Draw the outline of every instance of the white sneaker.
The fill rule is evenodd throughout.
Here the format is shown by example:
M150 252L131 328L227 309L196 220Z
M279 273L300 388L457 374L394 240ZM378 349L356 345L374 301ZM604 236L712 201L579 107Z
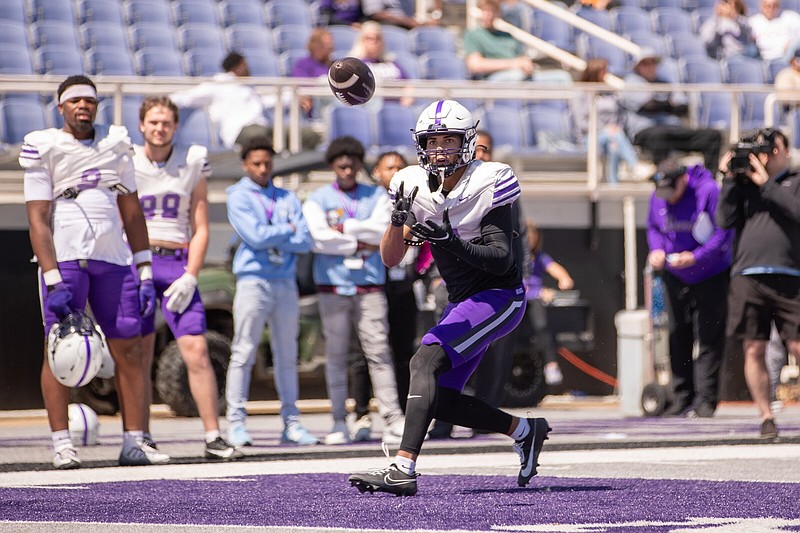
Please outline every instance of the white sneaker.
M81 462L77 454L77 450L73 447L68 445L60 448L54 452L53 464L56 469L73 469L80 468Z
M325 437L324 443L327 445L337 445L348 444L352 441L345 421L339 420L334 422L333 430Z
M159 451L155 442L150 439L146 439L140 443L140 447L151 464L162 464L167 463L171 460L169 455Z
M366 442L371 440L371 426L372 428L371 418L369 415L365 415L356 420L354 427L354 431L353 442Z
M401 442L403 434L405 422L404 418L401 418L385 428L383 433L382 442L389 444L398 444Z

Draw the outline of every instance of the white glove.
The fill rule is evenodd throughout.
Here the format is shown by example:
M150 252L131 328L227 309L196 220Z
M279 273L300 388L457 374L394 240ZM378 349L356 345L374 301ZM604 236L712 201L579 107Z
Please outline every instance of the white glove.
M180 314L185 311L192 299L197 286L197 278L191 274L187 272L171 284L164 293L164 296L168 298L166 306L169 311Z

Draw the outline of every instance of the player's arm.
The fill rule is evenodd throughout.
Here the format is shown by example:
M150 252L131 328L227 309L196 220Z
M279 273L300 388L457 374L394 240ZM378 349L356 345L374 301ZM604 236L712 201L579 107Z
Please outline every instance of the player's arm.
M52 270L57 270L58 267L53 238L52 227L51 223L52 217L52 202L44 200L34 200L26 202L26 208L29 224L29 233L31 245L37 261L43 272L48 272Z
M404 225L400 227L390 225L384 233L380 245L380 251L383 263L390 268L398 265L402 260L408 248L404 241L404 238L410 238L410 228Z
M189 245L189 252L186 271L195 277L197 277L204 263L208 247L209 237L207 183L206 179L202 178L198 182L191 194L190 216L192 227L192 235Z

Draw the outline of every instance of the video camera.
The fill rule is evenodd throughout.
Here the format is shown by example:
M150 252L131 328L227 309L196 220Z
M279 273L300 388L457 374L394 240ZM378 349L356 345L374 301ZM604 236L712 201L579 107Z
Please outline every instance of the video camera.
M737 184L741 185L749 182L748 174L752 168L749 159L749 154L773 153L776 130L768 128L758 131L754 134L743 137L732 147L733 155L730 161L729 168Z

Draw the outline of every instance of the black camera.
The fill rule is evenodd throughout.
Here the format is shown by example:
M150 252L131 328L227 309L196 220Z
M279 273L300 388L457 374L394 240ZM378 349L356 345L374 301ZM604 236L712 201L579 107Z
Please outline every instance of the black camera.
M748 174L751 170L751 165L749 159L749 154L771 153L774 146L774 130L767 129L765 130L760 130L755 134L741 138L739 142L732 147L733 155L729 164L729 168L731 173L738 184L745 184L749 182Z

